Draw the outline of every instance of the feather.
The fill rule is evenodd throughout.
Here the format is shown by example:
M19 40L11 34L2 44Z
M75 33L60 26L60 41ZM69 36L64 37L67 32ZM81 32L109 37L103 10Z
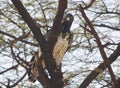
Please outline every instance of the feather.
M52 53L55 60L57 69L60 69L61 65L61 60L62 62L63 57L67 51L70 46L69 44L71 41L70 37L71 38L72 38L71 35L70 28L72 24L73 20L74 19L72 14L66 14L63 18L62 22L61 23L61 27L60 25L61 31L60 33L57 37L57 43L56 41L55 45L53 49L53 52ZM39 60L42 54L41 50L39 47L39 51L34 53L33 59L32 57L30 64L31 62L31 67L29 71L28 70L29 81L34 82L36 81L39 75L37 64L38 61L39 63L38 59ZM42 58L41 63L42 63L43 69L45 69L45 65L46 67L44 60L44 58ZM50 34L50 30L45 36L46 38L46 42L48 38L48 37L52 36Z

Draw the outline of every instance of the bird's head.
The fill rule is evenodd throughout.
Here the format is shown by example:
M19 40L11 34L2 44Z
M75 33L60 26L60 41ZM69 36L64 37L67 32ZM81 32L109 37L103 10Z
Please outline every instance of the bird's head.
M69 13L67 15L66 13L64 17L63 18L63 22L66 21L68 21L72 23L74 19L73 15Z
M69 13L70 14L65 14L64 18L63 16L62 25L62 31L63 33L70 32L70 28L74 19L73 15Z

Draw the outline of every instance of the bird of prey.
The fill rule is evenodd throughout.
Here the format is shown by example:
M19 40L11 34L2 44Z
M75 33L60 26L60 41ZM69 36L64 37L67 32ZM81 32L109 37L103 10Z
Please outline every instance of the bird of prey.
M37 62L39 59L40 54L37 52L35 52L33 57L32 58L30 62L30 68L28 72L28 77L29 75L28 80L31 82L35 82L36 81L38 76L39 76L39 70L38 72Z
M64 54L65 54L69 47L71 42L70 43L72 36L72 35L70 31L70 28L72 24L73 20L74 19L72 14L66 14L63 18L61 25L61 31L59 35L58 34L57 42L55 44L53 51L53 53L52 53L56 63L57 68L59 69L61 64L61 62L63 58Z
M70 46L72 35L71 31L70 33L70 28L74 19L73 15L71 14L66 14L63 18L63 19L60 26L61 31L60 32L58 36L57 35L57 40L53 49L52 55L53 53L53 57L55 60L57 69L60 69L61 65L61 60L62 62L63 57ZM40 49L39 52L35 53L34 57L33 58L34 60L30 62L33 62L31 68L29 72L29 76L28 74L29 78L28 78L31 82L35 82L35 80L37 80L38 75L39 77L38 66L37 68L36 63L41 56L42 54ZM45 70L45 65L44 60L43 58L42 65ZM47 37L49 37L49 33L50 34L48 31L46 38L47 41Z

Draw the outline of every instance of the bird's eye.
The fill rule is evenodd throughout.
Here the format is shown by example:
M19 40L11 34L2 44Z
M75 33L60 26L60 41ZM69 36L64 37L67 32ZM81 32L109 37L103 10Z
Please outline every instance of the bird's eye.
M70 18L68 16L66 20L68 20L69 22Z

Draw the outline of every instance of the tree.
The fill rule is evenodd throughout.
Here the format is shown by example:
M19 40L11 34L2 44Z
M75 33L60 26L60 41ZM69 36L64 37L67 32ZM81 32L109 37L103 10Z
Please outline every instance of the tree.
M49 75L50 75L51 79L46 75L40 63L38 64L39 70L39 76L38 80L41 85L46 88L58 88L69 87L73 87L72 80L75 80L77 88L84 88L92 86L95 87L97 86L94 83L94 82L104 87L118 87L117 79L119 72L113 71L113 67L111 64L117 60L119 61L120 50L119 35L114 36L116 33L119 34L119 13L120 15L119 8L120 10L119 4L116 5L112 3L113 7L109 7L110 1L109 2L101 0L95 1L96 0L91 0L87 3L82 1L81 2L77 1L73 1L61 0L57 1L37 0L33 1L33 0L21 2L20 0L11 0L11 2L7 1L3 1L0 10L0 26L1 24L0 31L1 43L0 41L1 49L0 48L1 53L1 58L6 59L1 61L1 77L7 78L2 81L0 81L1 85L8 87L8 88L18 86L26 86L21 83L26 79L27 72L29 68L29 62L32 56L29 52L35 52L40 45L41 50L45 57L45 61ZM63 64L62 67L64 72L58 71L57 73L55 70L55 64L52 57L51 53L53 48L56 41L56 37L49 37L47 44L43 36L47 30L51 29L53 30L51 35L56 35L59 33L61 21L65 12L74 14L75 21L74 22L73 32L74 37L73 42L69 51L65 56L63 60ZM64 60L71 61L70 65L64 61ZM4 61L8 60L8 64L4 65ZM69 66L73 65L74 64L73 69L69 69ZM59 5L56 9L55 5ZM74 7L68 7L72 5ZM16 75L14 77L10 75ZM76 56L74 56L74 51L75 53ZM72 57L73 59L68 60ZM47 50L45 49L47 45ZM77 53L80 51L82 53ZM89 65L84 65L87 63ZM113 37L117 37L116 39ZM64 75L64 80L63 78Z

